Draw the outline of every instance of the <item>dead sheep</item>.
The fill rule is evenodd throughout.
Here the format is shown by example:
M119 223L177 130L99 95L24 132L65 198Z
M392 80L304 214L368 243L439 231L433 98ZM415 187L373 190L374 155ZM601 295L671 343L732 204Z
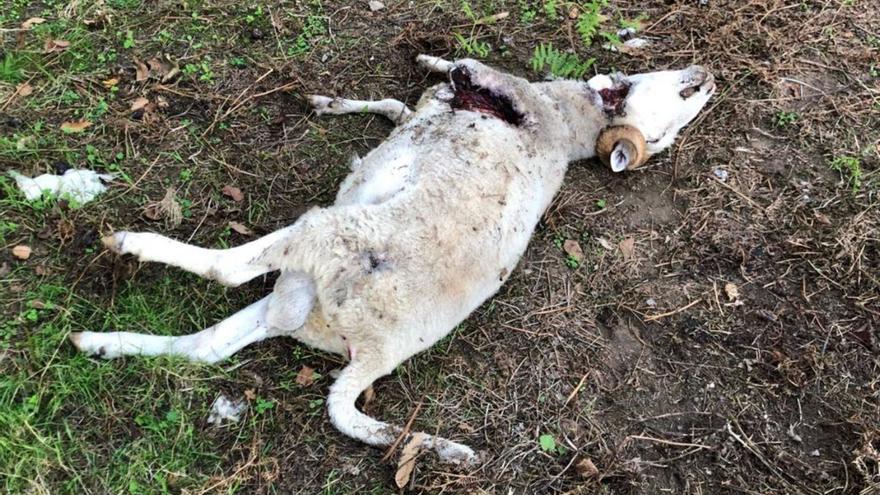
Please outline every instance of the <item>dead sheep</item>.
M700 66L628 76L620 74L594 76L590 81L563 80L537 83L497 71L470 58L453 62L422 55L417 60L425 69L446 74L450 81L428 89L413 110L397 100L360 101L313 96L310 100L318 114L373 113L384 115L398 124L387 139L362 159L355 159L333 205L308 211L292 225L247 244L224 250L204 249L151 233L116 232L103 241L114 252L172 265L233 287L274 270L281 273L271 294L206 330L177 338L124 332L71 334L70 339L81 351L108 359L126 355L171 354L209 363L223 360L249 344L274 336L291 336L308 345L347 357L349 362L332 385L327 402L329 418L342 433L374 446L390 446L403 430L363 414L354 404L360 393L405 360L435 344L501 287L523 254L538 221L560 187L570 162L597 156L616 172L639 167L652 155L670 146L679 131L699 113L716 89L712 75ZM425 444L447 462L472 463L478 459L474 451L463 444L427 434Z

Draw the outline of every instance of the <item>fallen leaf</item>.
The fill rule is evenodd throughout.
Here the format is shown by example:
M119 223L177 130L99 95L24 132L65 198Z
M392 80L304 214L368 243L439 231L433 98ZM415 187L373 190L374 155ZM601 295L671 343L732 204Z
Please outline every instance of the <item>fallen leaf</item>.
M24 30L29 30L35 25L45 23L46 19L39 17L32 17L21 23L20 27Z
M25 97L30 96L33 92L33 87L29 83L25 82L17 85L16 89L15 96L21 97Z
M570 19L577 19L579 16L579 11L577 7L573 5L569 11L568 15Z
M574 240L566 240L563 245L564 252L573 258L578 262L580 262L584 259L584 254L582 249L578 242Z
M244 394L247 400L252 401L256 399L256 394L254 389L249 389L245 390Z
M252 236L254 232L244 225L238 222L234 221L229 221L229 227L236 232L243 235L248 236Z
M226 185L222 188L221 193L231 198L234 202L239 202L243 201L244 197L243 192L238 188L230 185Z
M599 474L599 471L593 462L590 458L582 458L575 466L575 467L579 475L584 478L590 478L594 477Z
M86 120L79 120L81 121L70 122L66 122L62 123L60 127L63 132L70 133L76 133L83 132L87 128L93 124Z
M816 212L815 214L816 220L825 225L831 225L831 221L830 218L826 215L822 213Z
M420 452L426 436L424 433L419 432L414 434L409 442L403 447L401 456L398 462L398 467L395 476L395 482L398 488L402 488L408 484L415 466L416 457Z
M66 50L70 46L70 42L65 40L60 40L48 38L44 44L44 52L49 53L56 52L60 52Z
M307 366L303 366L296 376L295 381L298 384L302 386L309 386L313 384L314 380L314 369Z
M170 67L159 59L155 57L153 57L146 62L150 75L154 75L161 79L165 77L170 72Z
M56 224L56 234L58 239L62 245L71 239L72 239L75 232L75 227L72 221L66 220L59 220Z
M734 301L740 298L737 286L735 284L727 282L724 287L725 292L730 301Z
M610 242L609 242L605 239L601 237L600 237L596 239L602 247L607 250L613 250L613 247Z
M628 237L620 242L618 246L625 260L629 260L633 258L634 252L634 238Z
M28 246L24 245L18 245L12 248L12 253L17 259L25 260L29 259L32 253L32 249Z
M118 85L120 79L116 78L112 78L102 81L102 83L106 89L110 89Z
M150 102L148 98L142 97L137 97L132 103L130 109L131 112L135 112L139 110L144 109Z
M136 66L136 81L140 82L144 81L148 79L150 74L150 71L146 64L145 64L136 58L134 58L134 62Z
M362 408L366 408L375 398L375 393L374 389L372 385L370 385L363 391L364 400Z
M144 216L152 220L156 220L165 218L169 225L176 226L182 222L183 216L182 208L176 200L175 189L172 187L168 187L162 200L147 205L144 210Z

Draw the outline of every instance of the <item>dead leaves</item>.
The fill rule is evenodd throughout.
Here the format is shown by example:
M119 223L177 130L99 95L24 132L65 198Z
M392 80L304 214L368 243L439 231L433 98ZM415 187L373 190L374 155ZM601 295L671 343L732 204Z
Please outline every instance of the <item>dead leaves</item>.
M145 62L143 62L136 58L133 59L135 65L136 79L137 82L142 82L152 78L164 83L176 76L179 72L179 68L175 65L167 63L154 56Z
M296 376L295 381L298 384L302 386L311 386L314 382L314 369L307 366L303 366Z
M32 17L22 22L20 26L22 30L29 30L35 25L45 23L46 19L39 17Z
M229 221L228 225L230 229L242 235L247 236L253 236L253 231L244 225L238 222L234 221Z
M730 301L737 301L740 296L738 288L735 284L727 282L724 287L725 292Z
M225 185L221 191L222 194L230 198L235 202L240 202L244 200L244 195L240 189L236 187L229 185Z
M580 245L576 240L568 240L564 241L563 245L563 249L565 253L579 263L584 259L584 253Z
M167 188L166 193L162 200L157 202L152 203L146 206L143 215L149 219L154 220L165 219L170 226L175 227L182 223L183 215L182 209L176 199L176 192L174 188Z
M17 245L12 248L12 255L21 260L26 260L30 258L32 253L32 249L26 245Z
M71 121L63 122L60 127L63 132L68 133L80 133L92 125L92 122L85 120L81 120L77 121Z
M575 464L575 468L578 473L582 478L587 479L593 478L600 474L598 469L590 458L582 458L579 462Z
M69 41L57 39L47 38L44 44L44 53L52 53L61 52L67 49L70 45Z
M146 64L135 58L134 61L136 68L136 81L141 82L146 81L149 77L150 71Z
M150 104L150 100L144 97L137 97L132 103L130 107L130 112L137 112L138 110L142 110L146 108Z
M624 260L628 261L633 259L634 253L634 242L635 242L633 237L629 237L619 242L618 246L623 256Z
M29 83L25 82L17 85L16 90L13 96L16 97L25 97L30 96L33 92L33 87Z
M403 488L409 483L413 471L415 467L415 462L418 455L421 451L425 440L427 436L423 433L414 433L408 443L403 447L401 455L395 475L395 483L398 488Z

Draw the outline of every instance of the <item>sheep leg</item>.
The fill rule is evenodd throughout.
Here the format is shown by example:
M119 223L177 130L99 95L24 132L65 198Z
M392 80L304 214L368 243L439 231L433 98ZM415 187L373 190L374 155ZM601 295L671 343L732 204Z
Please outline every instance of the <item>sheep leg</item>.
M142 261L160 262L183 269L228 286L237 286L261 275L277 269L261 259L260 255L290 234L292 226L280 230L249 243L229 249L206 249L184 243L153 233L118 232L102 239L103 244L109 249L119 254L132 254Z
M454 68L455 64L454 63L441 58L423 54L417 56L416 60L419 65L430 72L441 73L445 74Z
M172 355L181 356L192 361L213 363L226 359L247 345L278 334L271 331L266 321L266 311L271 294L217 324L197 333L178 337L170 336L159 336L128 332L72 332L69 337L73 344L82 352L108 359L129 355L153 356L164 355Z
M343 370L331 388L327 401L329 417L336 428L346 435L373 446L390 446L402 432L401 428L377 420L363 413L356 408L355 403L360 393L380 377L389 373L394 369L382 365L381 359L376 359L364 352L354 354L352 362ZM434 450L443 461L459 464L475 464L478 458L472 449L464 445L431 435L426 435L423 444L425 448Z
M317 95L310 95L309 101L317 115L332 114L337 115L355 113L372 113L384 116L399 125L406 121L413 112L404 103L394 99L385 99L377 101L354 100L339 98L333 98Z

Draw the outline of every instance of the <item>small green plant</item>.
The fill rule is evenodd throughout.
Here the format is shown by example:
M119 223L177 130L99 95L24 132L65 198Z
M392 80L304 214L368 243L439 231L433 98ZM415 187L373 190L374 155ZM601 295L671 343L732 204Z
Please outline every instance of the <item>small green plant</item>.
M185 65L182 71L187 76L195 77L200 81L212 84L214 79L214 74L210 63L210 59L207 57L197 63L189 63Z
M461 1L461 9L465 16L473 22L477 22L477 17L473 10L473 9L469 2L465 0Z
M576 22L575 27L585 46L590 46L604 18L601 13L601 9L607 6L608 0L592 0L581 5L581 11Z
M605 199L601 199L597 200L595 204L596 204L597 208L602 209L606 208L607 204L607 200Z
M633 19L629 19L621 18L619 21L619 26L624 29L632 29L636 31L641 31L644 21L648 19L648 15L645 13L640 13L637 17Z
M135 45L134 35L132 30L127 30L123 42L123 49L132 49Z
M10 83L16 83L23 79L23 67L24 63L23 59L11 52L6 52L2 59L0 62L0 81Z
M544 434L539 437L539 445L542 451L547 453L556 454L561 453L560 446L557 445L553 436L549 434Z
M262 18L263 14L262 6L258 6L252 9L245 17L245 21L248 25L253 24Z
M565 265L569 268L573 270L578 268L580 265L580 261L574 256L570 254L566 256L565 261Z
M543 6L544 11L548 18L552 21L557 20L558 16L558 4L557 0L545 0Z
M840 173L847 182L850 187L853 194L857 193L862 188L862 179L863 173L860 160L856 157L848 156L838 156L831 161L830 166L832 169Z
M796 112L779 111L776 115L774 121L775 125L780 128L788 126L797 122L801 116Z
M582 62L576 54L563 52L553 47L552 43L542 44L536 47L533 55L531 61L532 68L537 72L542 72L546 70L555 77L562 78L581 78L594 63L596 59L592 58Z
M520 22L523 24L529 24L533 23L537 16L537 11L526 3L524 2L520 2Z
M474 37L466 38L459 33L454 33L454 36L458 42L460 50L470 56L487 57L491 50L490 45L475 38Z
M255 409L256 414L260 414L275 407L275 402L270 400L263 399L258 397L256 400Z
M293 46L288 49L288 54L292 56L300 56L308 53L312 45L314 39L317 38L326 32L327 28L323 17L319 15L313 14L306 17L302 30L295 40Z

